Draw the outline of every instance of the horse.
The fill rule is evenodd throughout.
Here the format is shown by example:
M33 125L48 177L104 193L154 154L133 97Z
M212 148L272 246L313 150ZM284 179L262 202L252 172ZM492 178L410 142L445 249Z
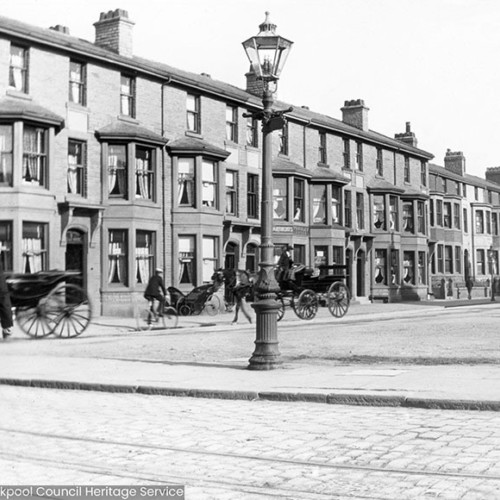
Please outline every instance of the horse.
M241 310L248 321L252 324L252 319L246 307L246 298L253 298L253 290L254 284L250 275L247 271L238 269L223 269L221 268L216 270L211 280L222 280L226 286L225 300L227 304L235 304L235 315L231 324L237 324L239 312Z

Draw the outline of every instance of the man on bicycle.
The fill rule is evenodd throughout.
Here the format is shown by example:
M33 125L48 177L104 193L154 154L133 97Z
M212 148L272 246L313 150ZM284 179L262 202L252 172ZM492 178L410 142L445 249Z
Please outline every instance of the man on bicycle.
M154 300L157 300L159 302L156 314L161 317L163 314L167 294L162 276L164 271L160 268L156 268L154 275L150 278L144 293L144 296L147 300L152 302L152 306L154 309Z

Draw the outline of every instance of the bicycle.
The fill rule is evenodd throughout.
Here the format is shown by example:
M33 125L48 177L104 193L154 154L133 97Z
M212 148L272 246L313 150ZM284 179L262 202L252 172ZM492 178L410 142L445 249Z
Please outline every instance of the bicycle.
M135 315L137 328L138 331L147 331L153 329L153 326L155 329L176 328L178 323L178 315L176 309L165 303L163 310L163 314L158 314L155 309L154 300L149 300L147 307L140 306Z

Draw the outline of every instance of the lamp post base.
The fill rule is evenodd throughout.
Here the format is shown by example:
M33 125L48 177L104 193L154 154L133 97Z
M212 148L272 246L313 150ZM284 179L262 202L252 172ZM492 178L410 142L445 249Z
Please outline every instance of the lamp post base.
M277 318L279 307L277 300L267 298L256 302L252 305L256 312L256 331L255 350L249 361L248 370L272 370L282 366L281 355L278 348L277 325Z

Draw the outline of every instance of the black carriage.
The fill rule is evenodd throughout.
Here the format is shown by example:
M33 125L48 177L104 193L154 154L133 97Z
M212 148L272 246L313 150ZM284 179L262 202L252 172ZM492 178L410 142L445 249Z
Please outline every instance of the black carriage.
M80 285L81 281L81 273L69 271L52 270L29 274L22 274L6 273L6 277L12 305L15 309L16 322L25 333L34 338L41 338L52 334L65 338L75 337L81 334L87 327L91 319L91 306L87 294Z
M170 305L175 308L178 314L184 316L193 315L197 315L204 311L209 315L214 315L218 313L221 307L221 301L219 297L216 293L217 287L214 283L202 285L194 288L193 290L186 294L174 287L168 287L167 290L170 296Z
M347 266L341 265L320 266L316 269L307 268L303 265L293 265L288 279L280 282L280 290L277 294L277 300L281 306L278 312L278 321L283 318L286 306L290 305L299 318L307 320L313 319L316 315L320 305L327 306L332 315L339 318L346 314L350 303L350 294L345 282L347 275Z

